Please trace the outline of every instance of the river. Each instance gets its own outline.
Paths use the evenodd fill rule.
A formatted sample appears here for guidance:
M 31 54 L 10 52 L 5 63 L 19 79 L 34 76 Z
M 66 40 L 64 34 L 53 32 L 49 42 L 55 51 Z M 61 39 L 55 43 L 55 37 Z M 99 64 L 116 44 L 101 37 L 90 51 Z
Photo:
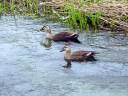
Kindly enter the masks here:
M 61 42 L 54 42 L 52 40 L 50 45 L 46 39 L 46 32 L 37 31 L 45 25 L 49 25 L 51 28 L 53 34 L 57 33 L 61 31 L 72 31 L 66 25 L 61 22 L 48 21 L 49 17 L 43 18 L 35 18 L 24 16 L 13 16 L 7 15 L 0 17 L 0 96 L 128 96 L 128 37 L 121 34 L 110 34 L 110 32 L 104 32 L 99 30 L 98 32 L 91 35 L 91 31 L 87 34 L 86 29 L 80 34 L 79 39 L 82 44 L 71 43 Z M 69 69 L 62 67 L 67 64 L 64 60 L 64 56 L 65 52 L 61 53 L 58 52 L 68 43 L 71 48 L 72 52 L 79 50 L 95 51 L 101 53 L 96 56 L 97 61 L 82 63 L 77 62 L 73 62 Z M 78 32 L 79 30 L 72 30 Z

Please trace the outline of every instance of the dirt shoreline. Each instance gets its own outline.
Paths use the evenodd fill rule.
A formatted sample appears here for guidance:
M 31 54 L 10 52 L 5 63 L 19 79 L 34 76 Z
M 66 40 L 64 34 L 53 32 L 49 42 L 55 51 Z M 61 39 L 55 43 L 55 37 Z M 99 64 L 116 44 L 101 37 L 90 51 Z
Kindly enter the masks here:
M 77 0 L 68 0 L 69 3 L 73 3 L 77 11 L 78 7 L 79 9 L 80 10 L 85 13 L 90 14 L 92 11 L 93 16 L 94 14 L 94 17 L 97 12 L 102 12 L 102 15 L 99 17 L 102 22 L 99 26 L 101 29 L 108 30 L 115 30 L 128 32 L 128 18 L 127 20 L 128 16 L 128 3 L 126 1 L 122 1 L 118 2 L 120 1 L 106 0 L 104 3 L 103 1 L 98 3 L 90 3 L 90 7 L 89 8 L 86 4 L 84 7 L 84 9 L 79 2 L 74 2 Z M 65 0 L 55 0 L 52 2 L 40 2 L 39 5 L 42 6 L 50 6 L 56 10 L 57 9 L 60 13 L 60 6 L 64 8 L 65 6 Z M 108 25 L 110 26 L 106 26 L 106 24 Z M 85 2 L 87 2 L 86 0 Z M 88 1 L 89 3 L 89 0 Z
M 63 0 L 38 0 L 38 6 L 39 4 L 38 8 L 39 10 L 38 12 L 39 14 L 42 13 L 42 7 L 51 7 L 49 8 L 53 9 L 59 13 L 64 13 L 64 11 L 60 9 L 64 8 L 63 9 L 65 10 L 66 5 L 67 1 L 68 3 L 72 3 L 74 7 L 76 10 L 80 10 L 83 13 L 89 14 L 93 14 L 94 18 L 95 16 L 95 14 L 99 12 L 102 12 L 102 15 L 98 17 L 101 21 L 101 22 L 98 26 L 99 28 L 104 30 L 119 31 L 123 31 L 127 33 L 128 31 L 128 3 L 125 1 L 106 0 L 104 1 L 101 0 L 100 2 L 96 3 L 90 3 L 90 0 L 81 0 L 85 5 L 84 4 L 84 8 L 81 4 L 83 3 L 77 2 L 75 1 L 77 0 L 67 0 L 69 1 Z M 16 1 L 15 2 L 15 3 L 23 13 L 24 12 L 22 9 L 22 8 L 20 4 L 21 2 L 25 3 L 21 0 L 20 3 Z M 8 7 L 10 3 L 10 0 L 5 1 L 8 3 L 7 4 Z M 28 10 L 30 9 L 26 7 L 26 10 Z M 35 0 L 30 1 L 33 3 L 34 1 Z M 88 4 L 89 2 L 89 6 L 85 4 L 87 4 Z M 33 10 L 36 10 L 34 7 Z M 4 3 L 4 0 L 2 0 L 3 1 Z M 68 8 L 67 11 L 68 13 Z

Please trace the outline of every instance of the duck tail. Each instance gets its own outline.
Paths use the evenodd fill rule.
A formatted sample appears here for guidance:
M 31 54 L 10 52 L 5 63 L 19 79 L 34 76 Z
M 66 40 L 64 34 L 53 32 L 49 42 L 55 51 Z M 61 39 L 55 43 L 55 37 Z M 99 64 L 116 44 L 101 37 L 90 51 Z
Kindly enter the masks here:
M 101 53 L 98 52 L 94 52 L 94 55 L 99 54 Z
M 76 43 L 80 43 L 81 45 L 81 43 L 77 38 L 73 39 L 75 38 L 72 39 L 71 37 L 71 41 Z
M 70 34 L 70 38 L 75 38 L 73 39 L 78 38 L 79 34 L 75 33 L 71 35 Z

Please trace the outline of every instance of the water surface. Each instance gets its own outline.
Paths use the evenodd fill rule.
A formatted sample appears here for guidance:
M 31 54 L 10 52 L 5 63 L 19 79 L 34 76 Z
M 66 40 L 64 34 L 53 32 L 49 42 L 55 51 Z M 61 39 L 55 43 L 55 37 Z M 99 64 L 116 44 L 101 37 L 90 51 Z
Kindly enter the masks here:
M 85 30 L 80 36 L 79 39 L 83 44 L 79 44 L 71 43 L 70 46 L 73 52 L 79 50 L 83 50 L 96 51 L 101 53 L 95 57 L 99 60 L 98 61 L 92 62 L 80 63 L 76 62 L 72 62 L 71 68 L 65 68 L 63 67 L 66 63 L 63 58 L 65 52 L 61 53 L 57 53 L 68 43 L 60 42 L 51 42 L 51 48 L 48 44 L 46 48 L 45 46 L 48 42 L 45 37 L 47 32 L 37 32 L 43 25 L 49 25 L 51 28 L 53 34 L 57 33 L 60 31 L 70 31 L 70 28 L 67 28 L 64 24 L 59 22 L 47 21 L 47 18 L 39 18 L 37 19 L 28 17 L 20 16 L 1 16 L 0 21 L 0 63 L 0 96 L 128 96 L 128 37 L 124 37 L 123 34 L 111 34 L 108 32 L 100 32 L 92 35 L 93 37 L 88 34 L 87 35 Z M 80 31 L 79 30 L 72 30 L 74 31 Z

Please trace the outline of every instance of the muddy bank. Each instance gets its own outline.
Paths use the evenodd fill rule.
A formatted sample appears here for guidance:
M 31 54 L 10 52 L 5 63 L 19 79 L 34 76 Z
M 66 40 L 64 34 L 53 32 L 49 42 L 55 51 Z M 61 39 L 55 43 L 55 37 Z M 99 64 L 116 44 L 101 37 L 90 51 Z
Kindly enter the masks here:
M 45 7 L 55 12 L 52 13 L 54 13 L 61 18 L 62 17 L 65 19 L 67 19 L 69 18 L 68 14 L 71 15 L 72 13 L 68 11 L 72 9 L 72 5 L 75 11 L 81 11 L 81 18 L 82 20 L 85 16 L 85 14 L 88 18 L 86 19 L 90 19 L 90 14 L 94 17 L 92 18 L 96 18 L 96 14 L 100 14 L 98 17 L 99 20 L 98 23 L 96 22 L 95 26 L 101 28 L 99 29 L 114 31 L 121 31 L 128 32 L 128 5 L 127 7 L 128 3 L 125 1 L 116 1 L 108 0 L 96 2 L 90 2 L 90 0 L 71 0 L 65 1 L 67 0 L 29 0 L 27 1 L 21 0 L 17 1 L 13 1 L 14 5 L 15 4 L 14 8 L 18 10 L 20 12 L 26 15 L 27 13 L 27 16 L 29 12 L 29 16 L 31 16 L 36 13 L 37 14 L 41 15 L 44 12 L 42 11 L 47 11 L 43 9 Z M 11 6 L 12 7 L 10 0 L 7 0 L 6 3 L 7 6 Z M 89 27 L 93 22 L 94 21 L 87 20 Z M 3 2 L 5 1 L 3 0 L 2 0 Z M 61 14 L 62 16 L 60 16 Z M 77 16 L 76 18 L 78 18 Z
M 128 16 L 128 6 L 127 2 L 123 1 L 116 1 L 108 0 L 97 2 L 99 3 L 94 2 L 90 2 L 90 0 L 81 0 L 83 1 L 78 0 L 76 1 L 80 1 L 78 2 L 75 1 L 77 0 L 68 0 L 68 3 L 72 3 L 75 8 L 76 12 L 77 10 L 81 10 L 82 13 L 93 14 L 94 18 L 96 13 L 102 13 L 102 14 L 99 18 L 101 21 L 99 25 L 98 26 L 102 29 L 106 30 L 110 30 L 114 31 L 112 30 L 127 31 L 128 33 L 128 18 L 127 20 Z M 52 2 L 40 2 L 39 5 L 42 6 L 50 6 L 59 12 L 59 13 L 64 11 L 66 7 L 67 7 L 67 5 L 65 1 L 66 0 L 55 0 Z M 62 7 L 64 10 L 60 10 Z M 66 9 L 69 10 L 69 8 Z

